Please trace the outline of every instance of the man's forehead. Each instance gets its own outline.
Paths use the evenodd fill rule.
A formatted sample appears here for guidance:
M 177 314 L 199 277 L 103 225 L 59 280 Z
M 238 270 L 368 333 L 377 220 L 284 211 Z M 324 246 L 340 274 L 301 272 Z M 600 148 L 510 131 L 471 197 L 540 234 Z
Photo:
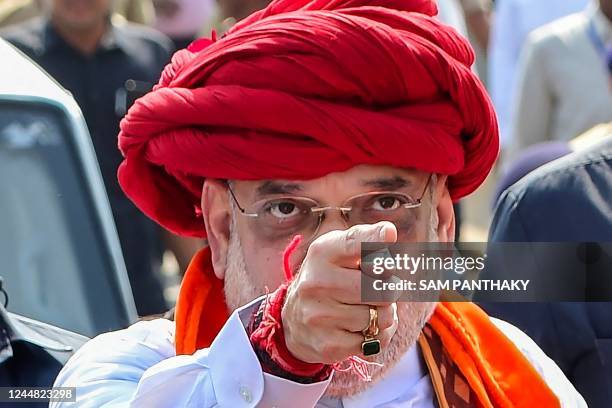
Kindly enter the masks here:
M 296 180 L 276 179 L 245 182 L 244 191 L 260 196 L 279 194 L 303 194 L 328 189 L 359 189 L 364 191 L 375 190 L 388 191 L 408 188 L 422 184 L 421 180 L 428 176 L 424 172 L 412 169 L 395 168 L 387 166 L 359 166 L 344 172 L 332 173 L 321 178 L 310 180 Z

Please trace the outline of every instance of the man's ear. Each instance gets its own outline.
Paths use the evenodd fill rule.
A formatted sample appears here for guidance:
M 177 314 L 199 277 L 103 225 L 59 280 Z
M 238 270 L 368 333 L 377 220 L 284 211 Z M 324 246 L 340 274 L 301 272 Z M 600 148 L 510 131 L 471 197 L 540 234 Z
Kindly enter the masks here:
M 228 193 L 226 184 L 223 181 L 206 179 L 203 187 L 201 203 L 203 217 L 206 230 L 208 243 L 210 247 L 211 251 L 213 267 L 216 277 L 220 279 L 224 278 L 225 274 L 230 233 L 231 213 L 231 208 L 229 204 Z
M 455 235 L 455 217 L 452 200 L 447 185 L 447 176 L 443 175 L 439 175 L 437 179 L 437 184 L 435 187 L 435 192 L 434 196 L 437 204 L 438 224 L 437 233 L 439 242 L 450 242 L 454 241 Z

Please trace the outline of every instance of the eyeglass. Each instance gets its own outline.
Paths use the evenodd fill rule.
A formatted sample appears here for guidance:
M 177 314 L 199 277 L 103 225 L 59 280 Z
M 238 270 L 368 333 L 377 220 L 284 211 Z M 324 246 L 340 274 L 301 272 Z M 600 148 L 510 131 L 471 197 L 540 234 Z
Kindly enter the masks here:
M 354 225 L 363 224 L 374 224 L 381 221 L 388 221 L 395 224 L 401 236 L 413 232 L 418 216 L 415 210 L 421 207 L 423 198 L 426 192 L 432 177 L 430 174 L 419 198 L 414 199 L 409 195 L 402 192 L 392 191 L 376 191 L 359 194 L 348 198 L 341 206 L 321 206 L 316 200 L 306 197 L 299 197 L 287 195 L 281 195 L 257 201 L 243 208 L 228 182 L 228 190 L 241 214 L 252 219 L 261 238 L 269 240 L 287 240 L 298 234 L 304 237 L 304 242 L 310 242 L 317 234 L 325 217 L 326 211 L 339 211 L 347 228 Z

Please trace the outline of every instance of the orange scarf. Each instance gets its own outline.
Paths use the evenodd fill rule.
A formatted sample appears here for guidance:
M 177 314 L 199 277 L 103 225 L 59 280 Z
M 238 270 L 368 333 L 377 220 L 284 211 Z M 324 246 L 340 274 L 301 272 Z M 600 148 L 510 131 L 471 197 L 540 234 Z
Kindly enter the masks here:
M 462 372 L 482 407 L 536 407 L 551 408 L 560 406 L 559 401 L 530 363 L 516 347 L 490 320 L 484 311 L 470 302 L 440 302 L 429 322 L 430 327 L 437 333 L 450 357 Z M 210 249 L 206 248 L 199 252 L 192 261 L 183 280 L 176 308 L 176 335 L 175 340 L 177 354 L 191 354 L 199 349 L 209 347 L 229 316 L 223 293 L 223 281 L 216 278 L 213 271 L 210 255 Z

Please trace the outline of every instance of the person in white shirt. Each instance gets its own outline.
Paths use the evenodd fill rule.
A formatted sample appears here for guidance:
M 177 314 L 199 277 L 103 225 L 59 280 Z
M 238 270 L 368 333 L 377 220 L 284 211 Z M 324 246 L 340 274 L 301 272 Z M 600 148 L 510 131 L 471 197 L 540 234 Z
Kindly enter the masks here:
M 492 4 L 492 0 L 461 0 L 461 4 L 464 12 L 467 26 L 477 45 L 486 52 L 488 48 L 491 25 Z
M 608 66 L 608 53 L 612 46 L 612 0 L 598 0 L 589 6 L 584 12 L 575 14 L 554 22 L 535 31 L 530 35 L 524 49 L 519 68 L 516 93 L 512 108 L 513 131 L 509 154 L 510 160 L 528 146 L 547 141 L 568 141 L 596 125 L 612 121 L 612 90 L 609 85 L 612 74 Z
M 499 118 L 503 148 L 508 147 L 512 140 L 511 136 L 512 132 L 511 106 L 517 83 L 517 64 L 525 41 L 530 32 L 537 28 L 562 17 L 584 10 L 590 0 L 496 0 L 489 47 L 489 64 L 488 85 Z
M 360 246 L 361 242 L 450 242 L 454 235 L 453 201 L 473 192 L 486 178 L 499 152 L 498 130 L 493 107 L 482 84 L 471 70 L 474 54 L 465 39 L 435 19 L 436 2 L 419 0 L 373 3 L 365 0 L 304 2 L 279 0 L 233 27 L 222 39 L 201 40 L 175 55 L 154 91 L 135 102 L 123 121 L 118 143 L 125 157 L 117 175 L 125 192 L 145 213 L 170 230 L 185 235 L 207 237 L 209 246 L 194 257 L 182 284 L 173 321 L 162 319 L 140 322 L 124 330 L 99 336 L 80 349 L 57 377 L 55 386 L 76 387 L 77 404 L 54 402 L 51 407 L 419 407 L 586 407 L 582 398 L 550 359 L 523 333 L 507 323 L 492 319 L 471 302 L 372 302 L 361 294 Z

